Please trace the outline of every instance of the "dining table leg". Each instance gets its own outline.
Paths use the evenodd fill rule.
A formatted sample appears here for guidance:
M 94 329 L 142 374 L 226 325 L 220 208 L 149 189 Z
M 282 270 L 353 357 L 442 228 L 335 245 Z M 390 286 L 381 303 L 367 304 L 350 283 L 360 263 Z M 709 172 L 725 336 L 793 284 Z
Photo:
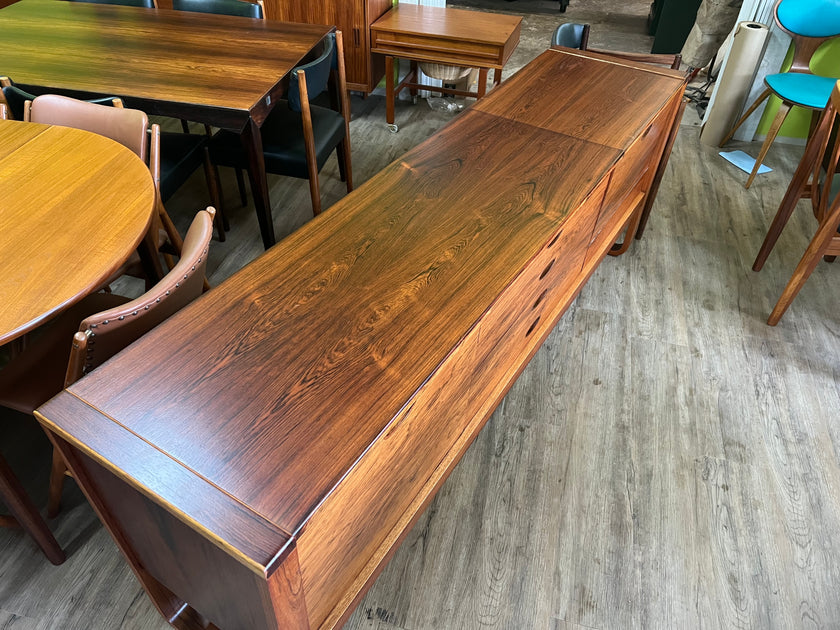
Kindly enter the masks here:
M 22 486 L 4 459 L 0 455 L 0 496 L 22 528 L 30 534 L 50 562 L 56 565 L 63 563 L 65 559 L 65 553 L 60 547 Z
M 241 134 L 241 139 L 249 164 L 249 174 L 256 213 L 264 246 L 267 250 L 276 243 L 268 189 L 260 128 L 251 117 Z

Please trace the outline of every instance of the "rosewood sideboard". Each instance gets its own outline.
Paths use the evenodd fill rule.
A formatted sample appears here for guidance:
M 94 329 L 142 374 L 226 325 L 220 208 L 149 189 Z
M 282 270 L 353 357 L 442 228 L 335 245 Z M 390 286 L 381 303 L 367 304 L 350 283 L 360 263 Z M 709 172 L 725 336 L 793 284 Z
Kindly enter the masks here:
M 626 226 L 629 242 L 682 107 L 683 76 L 670 71 L 650 70 L 575 51 L 550 49 L 443 129 L 237 273 L 44 406 L 36 413 L 157 608 L 177 628 L 263 629 L 332 628 L 342 624 L 517 377 Z

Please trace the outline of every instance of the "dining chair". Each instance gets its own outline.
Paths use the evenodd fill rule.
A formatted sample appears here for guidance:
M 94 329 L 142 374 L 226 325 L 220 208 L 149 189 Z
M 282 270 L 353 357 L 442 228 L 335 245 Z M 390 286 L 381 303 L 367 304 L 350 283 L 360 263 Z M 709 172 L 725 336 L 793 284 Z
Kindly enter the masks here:
M 216 202 L 218 189 L 206 150 L 206 139 L 203 135 L 181 134 L 167 134 L 167 141 L 170 147 L 178 150 L 166 152 L 162 149 L 160 127 L 156 124 L 149 126 L 148 117 L 140 110 L 123 108 L 120 100 L 117 107 L 106 107 L 62 96 L 49 94 L 37 97 L 25 107 L 24 118 L 31 121 L 77 128 L 106 136 L 126 146 L 148 164 L 156 187 L 157 220 L 150 232 L 152 250 L 160 252 L 169 268 L 173 266 L 174 260 L 180 253 L 182 239 L 164 205 L 163 197 L 179 186 L 189 174 L 186 165 L 195 164 L 196 156 L 189 154 L 199 152 L 203 159 L 211 201 Z M 147 277 L 147 289 L 152 283 L 150 276 L 160 276 L 161 272 L 156 268 L 153 274 L 142 270 L 139 256 L 133 256 L 114 278 L 125 274 Z M 219 224 L 220 240 L 224 240 L 224 228 Z M 164 164 L 168 168 L 164 177 Z
M 810 138 L 754 263 L 753 270 L 760 271 L 800 199 L 810 198 L 813 212 L 818 222 L 818 227 L 787 285 L 768 319 L 768 325 L 776 325 L 813 271 L 822 256 L 830 262 L 840 253 L 840 177 L 836 176 L 840 160 L 840 136 L 837 132 L 840 121 L 840 84 L 837 80 L 815 129 Z
M 261 19 L 265 17 L 264 4 L 262 0 L 253 3 L 242 0 L 173 0 L 173 9 L 183 11 L 227 15 L 237 17 L 245 17 Z M 242 168 L 236 168 L 235 173 L 242 206 L 247 204 L 247 196 Z M 184 133 L 189 133 L 189 123 L 183 119 L 181 122 Z M 218 208 L 223 221 L 227 221 L 221 204 Z
M 255 2 L 249 2 L 242 0 L 172 0 L 172 6 L 173 10 L 214 14 L 254 18 L 260 19 L 264 18 L 264 6 L 262 0 Z
M 813 55 L 822 44 L 840 34 L 840 4 L 835 0 L 777 0 L 774 9 L 774 18 L 777 25 L 792 38 L 793 58 L 789 69 L 785 72 L 767 75 L 764 79 L 766 88 L 746 111 L 720 143 L 721 148 L 729 141 L 740 126 L 771 94 L 777 96 L 782 102 L 763 142 L 745 186 L 750 187 L 768 151 L 792 107 L 797 106 L 812 110 L 812 128 L 828 101 L 836 79 L 813 74 L 810 69 L 810 62 Z
M 680 54 L 658 54 L 626 52 L 593 48 L 589 46 L 590 24 L 565 23 L 558 26 L 553 33 L 551 45 L 577 49 L 607 55 L 625 60 L 649 64 L 667 66 L 675 70 L 679 70 L 682 58 Z
M 264 122 L 261 131 L 266 172 L 308 180 L 313 212 L 317 216 L 321 211 L 319 173 L 334 149 L 337 154 L 340 177 L 346 184 L 347 192 L 353 191 L 349 125 L 350 115 L 344 63 L 343 43 L 341 30 L 324 38 L 324 46 L 318 58 L 309 63 L 296 67 L 291 73 L 286 100 L 279 101 Z M 248 162 L 238 136 L 232 132 L 220 131 L 210 140 L 209 147 L 212 165 L 247 169 Z M 326 90 L 336 74 L 337 78 L 336 110 L 311 104 L 312 100 Z
M 0 94 L 2 94 L 2 102 L 5 102 L 7 106 L 7 116 L 14 120 L 23 120 L 24 116 L 25 102 L 34 100 L 36 96 L 17 87 L 9 77 L 5 76 L 0 76 Z M 87 102 L 110 106 L 122 106 L 121 100 L 114 97 L 105 97 L 88 100 Z
M 156 2 L 153 0 L 68 0 L 72 2 L 80 2 L 102 4 L 127 6 L 153 9 L 157 8 Z
M 97 293 L 87 296 L 64 312 L 46 326 L 44 331 L 0 371 L 0 405 L 29 414 L 42 404 L 182 308 L 202 293 L 209 243 L 212 236 L 215 211 L 212 206 L 197 213 L 184 239 L 181 258 L 168 274 L 144 294 L 134 300 L 111 293 Z M 66 466 L 55 449 L 50 482 L 48 513 L 51 517 L 57 513 Z
M 568 22 L 560 25 L 556 28 L 552 36 L 551 45 L 583 50 L 585 50 L 588 43 L 588 39 L 591 25 Z

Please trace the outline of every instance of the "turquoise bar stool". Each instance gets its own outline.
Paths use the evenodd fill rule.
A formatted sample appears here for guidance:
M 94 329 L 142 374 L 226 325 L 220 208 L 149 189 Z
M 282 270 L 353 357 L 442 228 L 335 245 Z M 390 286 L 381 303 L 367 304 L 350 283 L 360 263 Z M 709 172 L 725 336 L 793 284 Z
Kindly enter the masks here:
M 815 75 L 810 71 L 810 61 L 815 51 L 826 41 L 840 35 L 840 0 L 778 0 L 774 9 L 775 20 L 779 27 L 791 36 L 794 47 L 793 61 L 789 70 L 783 73 L 767 75 L 764 80 L 767 87 L 720 143 L 721 148 L 728 142 L 742 123 L 773 93 L 783 101 L 765 139 L 745 186 L 749 189 L 760 166 L 789 112 L 794 105 L 813 110 L 813 124 L 826 106 L 837 79 Z

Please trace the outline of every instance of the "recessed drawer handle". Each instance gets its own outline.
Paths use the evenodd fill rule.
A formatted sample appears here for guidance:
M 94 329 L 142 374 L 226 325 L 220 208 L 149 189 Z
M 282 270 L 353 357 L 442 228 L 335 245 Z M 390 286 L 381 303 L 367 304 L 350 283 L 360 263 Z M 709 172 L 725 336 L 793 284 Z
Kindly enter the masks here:
M 531 325 L 525 335 L 527 338 L 531 334 L 539 322 L 540 321 L 540 317 L 539 315 Z
M 537 299 L 533 305 L 532 308 L 533 309 L 540 305 L 543 300 L 547 294 L 548 290 L 544 290 L 540 296 Z
M 548 245 L 549 248 L 553 247 L 556 243 L 563 232 L 563 230 L 561 230 L 551 241 Z
M 546 267 L 542 272 L 539 277 L 541 281 L 548 273 L 551 269 L 555 261 L 554 258 Z

